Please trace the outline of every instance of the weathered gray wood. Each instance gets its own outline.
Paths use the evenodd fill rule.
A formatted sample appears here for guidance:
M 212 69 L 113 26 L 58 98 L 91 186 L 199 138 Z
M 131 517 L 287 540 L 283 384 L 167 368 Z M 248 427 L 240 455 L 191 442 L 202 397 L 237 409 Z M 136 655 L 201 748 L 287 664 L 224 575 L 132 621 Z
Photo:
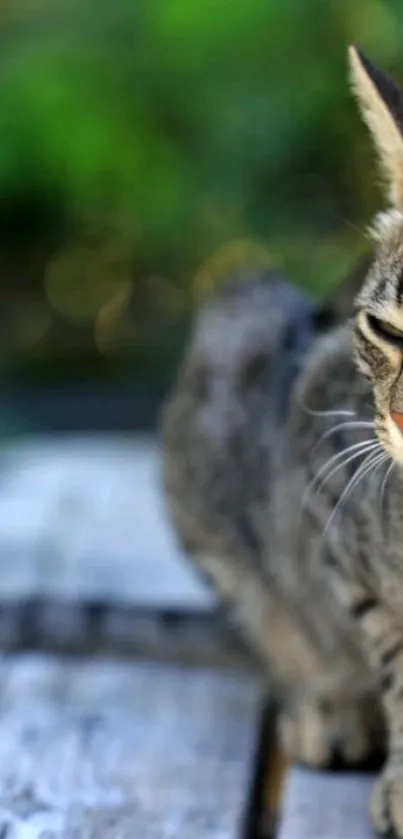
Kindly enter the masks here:
M 181 661 L 195 661 L 213 666 L 251 666 L 245 648 L 218 617 L 213 596 L 203 584 L 177 546 L 166 515 L 159 473 L 161 463 L 155 440 L 139 436 L 92 435 L 83 437 L 21 439 L 0 447 L 0 648 L 31 648 L 80 653 L 105 653 L 142 656 Z M 187 626 L 164 622 L 163 613 L 173 613 L 192 617 Z
M 34 655 L 0 659 L 0 836 L 4 839 L 174 839 L 236 839 L 241 822 L 249 789 L 261 691 L 258 683 L 244 675 L 135 663 L 63 661 L 53 657 Z
M 104 604 L 95 608 L 74 602 L 33 600 L 11 604 L 2 604 L 0 587 L 0 650 L 41 650 L 78 655 L 110 655 L 121 657 L 133 656 L 160 661 L 168 661 L 224 668 L 239 668 L 256 671 L 257 663 L 238 635 L 230 629 L 218 614 L 177 614 L 173 616 Z
M 371 776 L 348 773 L 344 774 L 322 773 L 295 768 L 290 771 L 287 777 L 278 839 L 373 839 L 368 813 L 368 801 L 373 780 Z
M 85 437 L 23 439 L 0 447 L 0 564 L 1 600 L 13 602 L 30 597 L 44 597 L 76 600 L 100 600 L 159 608 L 210 610 L 214 603 L 212 596 L 181 555 L 166 516 L 159 478 L 160 461 L 157 446 L 152 439 L 136 436 L 93 435 Z

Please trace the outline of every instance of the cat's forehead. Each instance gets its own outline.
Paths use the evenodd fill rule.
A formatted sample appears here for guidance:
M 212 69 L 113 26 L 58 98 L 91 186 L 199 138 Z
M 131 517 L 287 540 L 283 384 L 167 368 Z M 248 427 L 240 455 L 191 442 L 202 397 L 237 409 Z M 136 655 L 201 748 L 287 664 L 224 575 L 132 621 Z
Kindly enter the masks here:
M 395 210 L 378 215 L 369 231 L 375 245 L 375 253 L 373 263 L 357 300 L 359 306 L 369 307 L 373 313 L 398 312 L 403 319 L 403 213 Z

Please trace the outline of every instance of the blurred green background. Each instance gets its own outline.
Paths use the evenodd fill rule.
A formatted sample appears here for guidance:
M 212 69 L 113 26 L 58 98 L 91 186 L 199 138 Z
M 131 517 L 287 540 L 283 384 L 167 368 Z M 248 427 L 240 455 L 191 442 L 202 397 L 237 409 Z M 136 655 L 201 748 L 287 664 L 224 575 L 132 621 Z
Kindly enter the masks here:
M 191 312 L 205 292 L 240 263 L 276 264 L 296 282 L 323 296 L 341 279 L 365 248 L 364 227 L 382 203 L 370 142 L 347 88 L 346 47 L 353 40 L 375 60 L 403 81 L 403 5 L 401 0 L 98 0 L 3 0 L 0 9 L 0 281 L 1 285 L 0 352 L 3 393 L 18 393 L 21 405 L 33 405 L 36 394 L 109 392 L 109 403 L 132 404 L 131 413 L 105 408 L 110 425 L 149 424 L 176 368 Z M 38 412 L 37 426 L 50 421 L 43 406 Z M 58 402 L 61 425 L 69 412 Z

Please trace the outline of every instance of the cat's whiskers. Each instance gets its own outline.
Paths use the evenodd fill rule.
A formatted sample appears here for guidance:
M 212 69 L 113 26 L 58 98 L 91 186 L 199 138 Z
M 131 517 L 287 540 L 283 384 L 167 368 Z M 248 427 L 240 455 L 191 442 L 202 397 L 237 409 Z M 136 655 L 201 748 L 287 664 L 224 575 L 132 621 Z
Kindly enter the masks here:
M 392 472 L 395 465 L 395 461 L 391 458 L 391 462 L 387 469 L 381 484 L 380 495 L 380 505 L 381 515 L 383 515 L 384 509 L 384 500 L 385 492 L 388 480 Z
M 310 454 L 313 455 L 314 453 L 324 440 L 329 438 L 332 435 L 338 431 L 350 429 L 372 428 L 376 427 L 373 421 L 352 421 L 348 422 L 339 423 L 334 426 L 326 431 L 315 444 L 312 449 Z
M 382 463 L 390 457 L 382 448 L 382 451 L 370 451 L 363 462 L 348 482 L 329 517 L 323 532 L 322 541 L 325 541 L 335 517 L 341 506 L 348 498 L 365 476 L 372 471 L 374 473 Z M 378 444 L 380 449 L 380 444 Z
M 314 476 L 306 488 L 302 501 L 301 507 L 303 512 L 310 494 L 318 483 L 319 485 L 319 490 L 330 477 L 326 474 L 330 469 L 330 476 L 348 464 L 354 459 L 362 454 L 366 454 L 376 448 L 380 448 L 380 444 L 378 440 L 369 438 L 350 445 L 334 455 L 326 461 Z M 332 470 L 332 467 L 337 464 L 336 468 Z
M 305 405 L 302 405 L 303 410 L 311 416 L 316 417 L 352 416 L 356 416 L 356 411 L 350 410 L 327 410 L 319 411 L 312 409 Z
M 344 216 L 337 213 L 332 213 L 331 216 L 336 220 L 343 222 L 347 226 L 353 230 L 359 233 L 361 237 L 368 238 L 368 231 L 365 227 L 363 228 L 359 226 L 354 222 L 350 219 Z
M 320 482 L 317 488 L 317 493 L 321 492 L 326 483 L 328 483 L 336 473 L 347 466 L 351 462 L 358 457 L 364 454 L 368 455 L 374 453 L 381 448 L 379 442 L 376 440 L 371 443 L 368 443 L 364 446 L 337 465 L 328 473 L 324 477 Z

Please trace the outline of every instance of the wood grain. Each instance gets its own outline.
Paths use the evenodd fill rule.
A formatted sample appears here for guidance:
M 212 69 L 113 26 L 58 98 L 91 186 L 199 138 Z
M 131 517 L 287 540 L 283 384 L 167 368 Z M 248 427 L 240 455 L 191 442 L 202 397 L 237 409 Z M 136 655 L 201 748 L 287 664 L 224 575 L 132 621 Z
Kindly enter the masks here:
M 2 839 L 120 839 L 173 839 L 180 836 L 195 839 L 236 839 L 247 797 L 257 734 L 257 709 L 260 704 L 260 686 L 244 675 L 148 664 L 62 660 L 50 656 L 31 655 L 5 658 L 0 662 L 0 832 Z
M 294 767 L 289 773 L 286 780 L 281 820 L 278 839 L 373 839 L 373 832 L 369 823 L 368 804 L 373 777 L 366 775 L 347 773 L 316 772 Z
M 155 440 L 140 435 L 105 435 L 53 438 L 22 438 L 0 446 L 0 647 L 10 649 L 41 649 L 73 653 L 132 655 L 187 662 L 193 661 L 213 666 L 251 666 L 250 656 L 238 637 L 229 631 L 217 614 L 213 597 L 198 578 L 177 546 L 165 512 L 159 477 L 159 453 Z
M 277 746 L 270 755 L 268 759 L 267 780 L 267 795 L 266 800 L 269 813 L 276 817 L 280 810 L 284 791 L 284 787 L 288 765 L 283 755 Z
M 14 602 L 28 597 L 81 602 L 88 600 L 163 609 L 211 611 L 215 604 L 212 594 L 203 584 L 179 550 L 166 515 L 160 483 L 160 460 L 156 441 L 146 436 L 110 435 L 58 438 L 22 438 L 0 446 L 0 570 L 2 602 Z

